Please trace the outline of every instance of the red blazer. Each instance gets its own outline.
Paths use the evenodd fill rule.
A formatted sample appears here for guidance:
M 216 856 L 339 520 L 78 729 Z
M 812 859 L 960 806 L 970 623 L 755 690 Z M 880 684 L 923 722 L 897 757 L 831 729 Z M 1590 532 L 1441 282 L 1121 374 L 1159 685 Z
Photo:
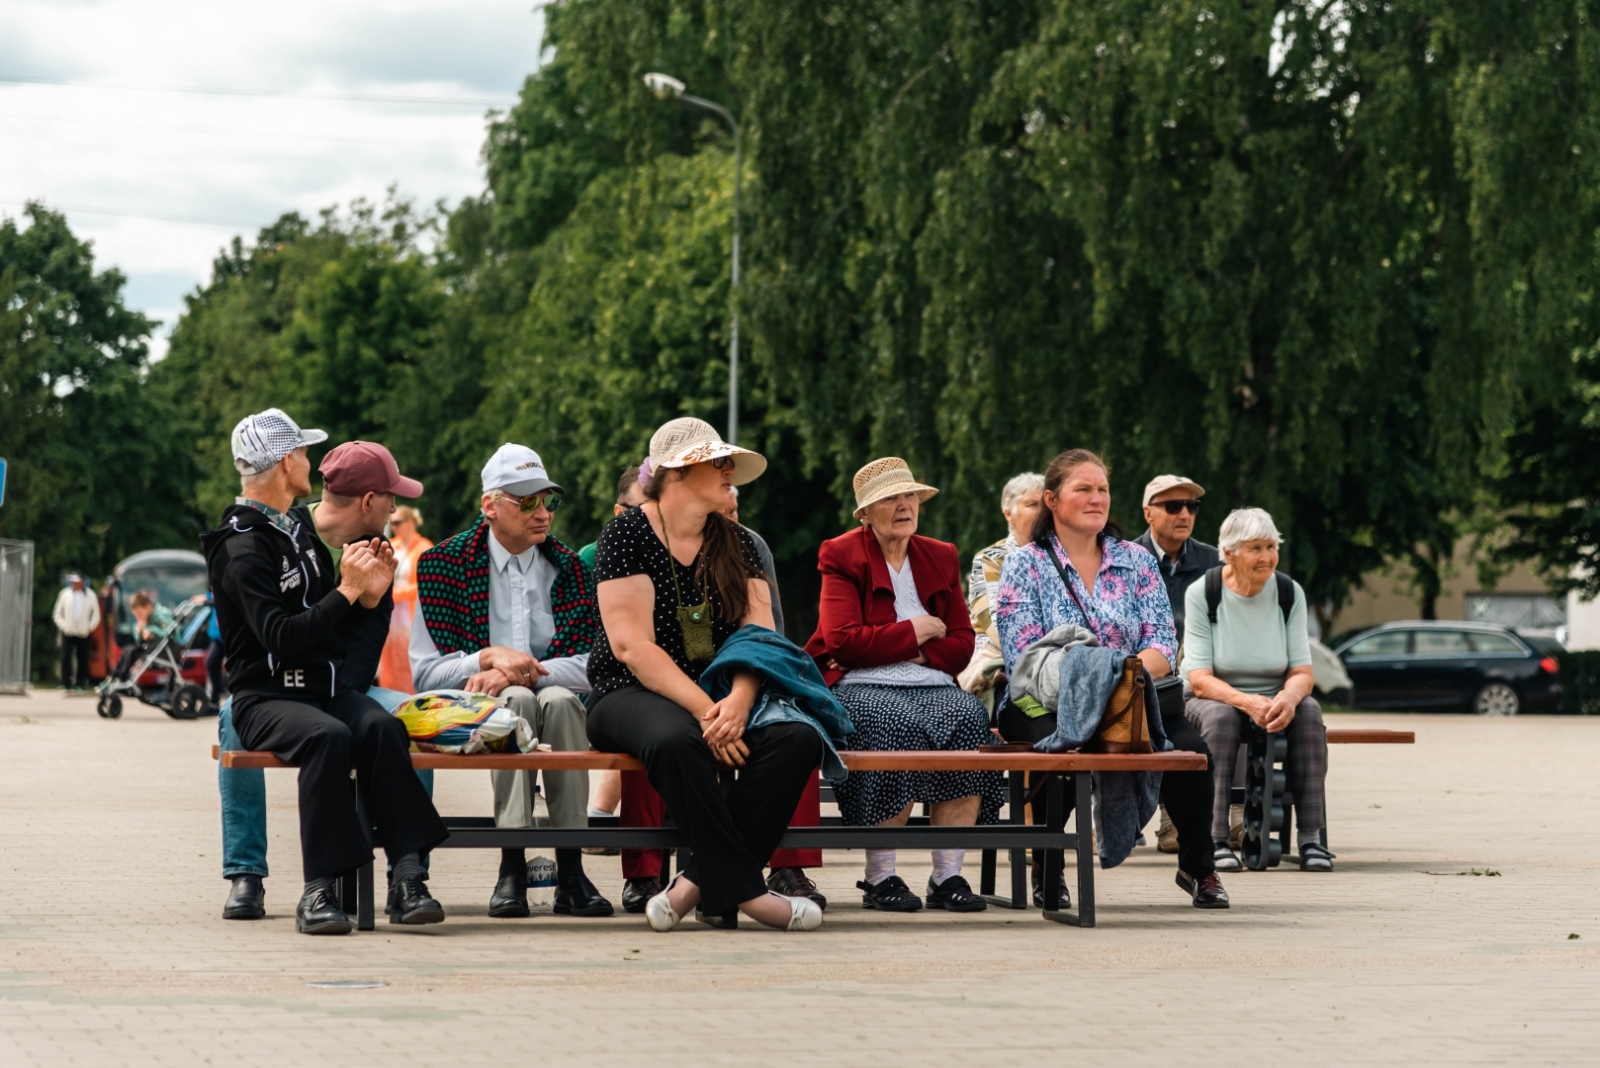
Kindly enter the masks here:
M 818 663 L 829 686 L 834 685 L 845 672 L 827 667 L 834 660 L 845 670 L 873 667 L 916 659 L 919 650 L 912 622 L 896 620 L 894 591 L 887 563 L 874 534 L 864 526 L 823 543 L 818 552 L 822 582 L 818 627 L 805 649 Z M 930 613 L 944 621 L 947 634 L 920 647 L 928 666 L 955 676 L 968 665 L 975 645 L 975 635 L 960 579 L 956 546 L 914 534 L 908 545 L 908 558 L 917 589 Z

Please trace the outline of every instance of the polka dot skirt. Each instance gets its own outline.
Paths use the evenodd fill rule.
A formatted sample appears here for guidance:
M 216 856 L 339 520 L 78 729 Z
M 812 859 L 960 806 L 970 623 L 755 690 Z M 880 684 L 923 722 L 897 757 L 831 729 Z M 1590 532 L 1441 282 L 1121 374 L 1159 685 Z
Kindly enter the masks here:
M 856 728 L 848 743 L 850 748 L 866 750 L 975 750 L 990 736 L 988 712 L 977 698 L 955 686 L 896 687 L 865 684 L 838 684 L 832 691 L 849 713 Z M 938 803 L 981 794 L 980 823 L 994 823 L 1005 798 L 1004 778 L 998 772 L 853 772 L 833 789 L 846 824 L 875 825 L 897 814 L 910 802 Z

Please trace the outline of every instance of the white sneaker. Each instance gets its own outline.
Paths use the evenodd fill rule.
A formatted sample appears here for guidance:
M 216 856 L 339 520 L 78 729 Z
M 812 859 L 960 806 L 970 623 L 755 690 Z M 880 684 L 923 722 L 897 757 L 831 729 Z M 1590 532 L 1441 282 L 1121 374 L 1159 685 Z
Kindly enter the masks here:
M 823 911 L 816 903 L 808 898 L 783 895 L 777 895 L 789 902 L 791 909 L 791 917 L 786 930 L 793 931 L 814 931 L 822 925 L 824 916 Z
M 665 890 L 648 899 L 644 912 L 650 927 L 657 932 L 667 932 L 677 928 L 683 917 L 674 911 L 668 897 L 668 889 L 677 882 L 677 877 Z

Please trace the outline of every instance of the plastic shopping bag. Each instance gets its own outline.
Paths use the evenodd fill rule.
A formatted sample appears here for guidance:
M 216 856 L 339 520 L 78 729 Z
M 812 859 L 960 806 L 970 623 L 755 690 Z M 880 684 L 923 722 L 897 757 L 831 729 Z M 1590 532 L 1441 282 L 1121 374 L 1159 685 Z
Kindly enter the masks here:
M 487 752 L 530 751 L 538 745 L 529 723 L 492 696 L 458 690 L 435 690 L 414 696 L 395 709 L 394 714 L 406 726 L 413 752 L 468 754 Z

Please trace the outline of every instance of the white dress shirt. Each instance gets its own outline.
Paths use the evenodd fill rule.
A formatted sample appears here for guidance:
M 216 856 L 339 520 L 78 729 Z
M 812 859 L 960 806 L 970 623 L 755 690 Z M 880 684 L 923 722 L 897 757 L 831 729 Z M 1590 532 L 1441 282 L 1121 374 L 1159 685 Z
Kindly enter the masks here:
M 489 644 L 529 653 L 551 672 L 539 677 L 535 689 L 556 684 L 578 693 L 588 693 L 587 653 L 548 660 L 543 658 L 555 634 L 555 623 L 550 604 L 550 593 L 558 571 L 535 545 L 516 555 L 501 545 L 491 528 L 487 539 L 491 564 L 489 571 Z M 469 677 L 485 669 L 478 652 L 441 653 L 430 636 L 425 621 L 419 618 L 412 627 L 409 652 L 414 684 L 418 691 L 461 688 Z

